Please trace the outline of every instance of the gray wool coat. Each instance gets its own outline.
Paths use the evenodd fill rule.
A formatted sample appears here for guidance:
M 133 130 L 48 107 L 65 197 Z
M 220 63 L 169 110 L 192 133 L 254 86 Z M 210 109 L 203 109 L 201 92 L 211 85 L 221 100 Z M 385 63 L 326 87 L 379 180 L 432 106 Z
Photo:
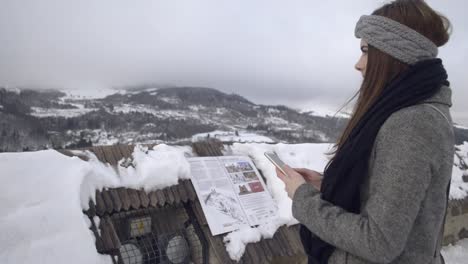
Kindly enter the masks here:
M 369 177 L 363 182 L 361 190 L 361 214 L 350 213 L 341 208 L 321 199 L 320 192 L 308 184 L 301 185 L 294 194 L 292 208 L 293 216 L 313 233 L 328 243 L 334 245 L 336 249 L 329 259 L 330 264 L 398 263 L 419 264 L 441 264 L 440 249 L 440 231 L 443 225 L 446 208 L 446 189 L 451 177 L 454 155 L 454 137 L 453 128 L 442 114 L 427 104 L 435 106 L 452 122 L 449 110 L 451 106 L 451 89 L 444 86 L 436 95 L 421 104 L 402 109 L 392 114 L 380 128 L 374 144 L 369 166 Z

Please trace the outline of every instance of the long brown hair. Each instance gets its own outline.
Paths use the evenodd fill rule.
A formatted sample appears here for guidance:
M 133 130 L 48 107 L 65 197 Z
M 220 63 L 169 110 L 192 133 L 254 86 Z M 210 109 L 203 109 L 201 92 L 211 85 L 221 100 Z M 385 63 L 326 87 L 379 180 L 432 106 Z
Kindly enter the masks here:
M 370 107 L 378 98 L 382 92 L 386 84 L 394 78 L 400 73 L 410 66 L 369 45 L 368 50 L 368 58 L 365 75 L 364 79 L 359 90 L 348 103 L 352 100 L 357 97 L 357 100 L 353 110 L 353 113 L 343 133 L 339 139 L 330 155 L 335 155 L 343 145 L 356 125 Z M 392 19 L 413 29 L 420 33 L 432 41 L 439 47 L 445 44 L 449 38 L 451 26 L 449 20 L 444 16 L 435 11 L 422 0 L 396 0 L 381 7 L 373 12 L 372 15 L 380 15 Z M 328 165 L 332 162 L 334 158 L 332 158 Z

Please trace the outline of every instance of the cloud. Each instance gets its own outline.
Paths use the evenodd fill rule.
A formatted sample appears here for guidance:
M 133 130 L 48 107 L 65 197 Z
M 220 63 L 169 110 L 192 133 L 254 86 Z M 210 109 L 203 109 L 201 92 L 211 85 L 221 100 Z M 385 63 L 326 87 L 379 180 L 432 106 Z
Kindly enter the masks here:
M 354 1 L 277 1 L 273 0 L 241 1 L 215 0 L 193 1 L 155 1 L 91 0 L 72 1 L 46 0 L 41 1 L 3 0 L 0 12 L 0 85 L 92 89 L 98 87 L 119 86 L 146 83 L 205 86 L 240 94 L 256 102 L 268 104 L 275 103 L 285 104 L 296 108 L 312 107 L 318 102 L 338 107 L 358 89 L 361 79 L 353 67 L 359 55 L 359 41 L 354 38 L 354 25 L 360 15 L 372 12 L 381 3 L 372 0 Z M 465 1 L 452 1 L 434 0 L 428 2 L 448 16 L 454 24 L 453 38 L 440 53 L 448 69 L 454 92 L 454 111 L 460 117 L 468 112 L 468 106 L 461 98 L 468 98 L 468 79 L 463 71 L 468 65 L 468 52 L 465 44 L 468 40 L 468 19 L 462 12 Z

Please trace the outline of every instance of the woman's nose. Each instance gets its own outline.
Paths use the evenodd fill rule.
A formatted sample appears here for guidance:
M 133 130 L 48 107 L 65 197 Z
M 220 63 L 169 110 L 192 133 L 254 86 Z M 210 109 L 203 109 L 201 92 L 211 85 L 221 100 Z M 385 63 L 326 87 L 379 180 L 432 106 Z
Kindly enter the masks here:
M 358 61 L 355 65 L 355 69 L 358 71 L 362 72 L 362 68 L 359 62 L 361 61 Z

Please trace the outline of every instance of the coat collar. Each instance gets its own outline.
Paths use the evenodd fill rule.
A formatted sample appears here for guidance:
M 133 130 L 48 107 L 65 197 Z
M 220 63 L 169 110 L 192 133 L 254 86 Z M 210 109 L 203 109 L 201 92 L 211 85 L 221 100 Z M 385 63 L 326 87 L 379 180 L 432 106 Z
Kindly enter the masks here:
M 446 105 L 449 107 L 453 106 L 452 105 L 452 90 L 450 87 L 443 85 L 439 91 L 434 95 L 431 98 L 424 100 L 424 103 L 436 103 Z

